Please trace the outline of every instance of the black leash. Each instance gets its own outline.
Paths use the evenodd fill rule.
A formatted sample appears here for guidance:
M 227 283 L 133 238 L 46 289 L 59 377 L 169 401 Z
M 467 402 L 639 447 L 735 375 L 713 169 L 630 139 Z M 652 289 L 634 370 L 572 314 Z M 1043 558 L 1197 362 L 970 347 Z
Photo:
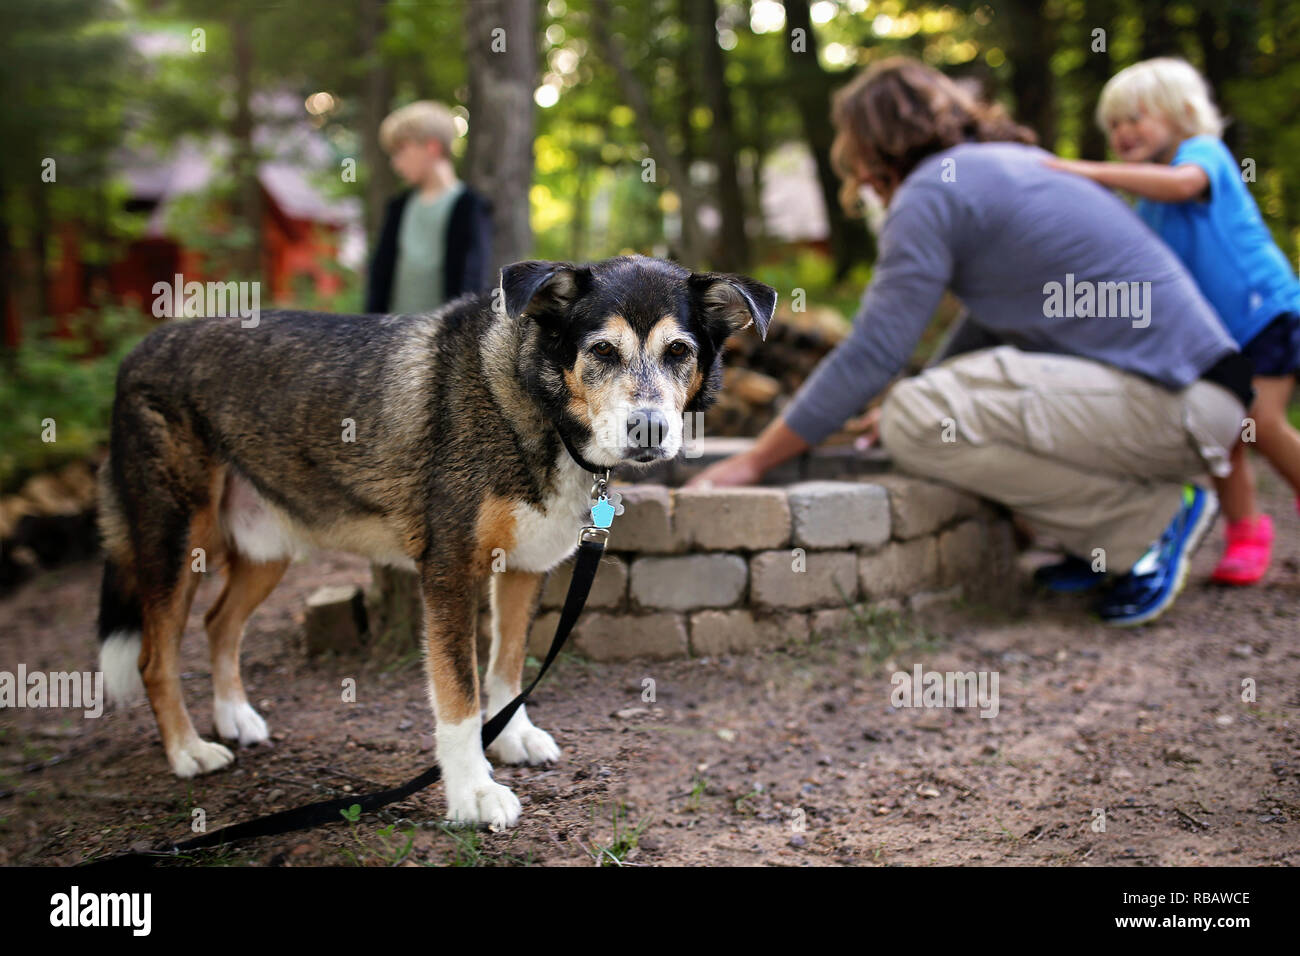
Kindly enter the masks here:
M 370 812 L 399 801 L 441 780 L 441 768 L 435 764 L 404 784 L 385 790 L 358 796 L 354 795 L 311 803 L 229 826 L 156 851 L 131 852 L 83 864 L 79 868 L 132 866 L 147 867 L 180 854 L 215 846 L 298 831 L 340 821 L 342 811 L 358 805 L 362 812 Z M 556 658 L 583 609 L 608 540 L 608 526 L 618 505 L 608 503 L 608 470 L 596 479 L 592 494 L 597 500 L 593 513 L 596 524 L 582 528 L 572 576 L 555 634 L 547 654 L 531 683 L 483 726 L 481 738 L 484 751 L 496 739 L 536 687 Z

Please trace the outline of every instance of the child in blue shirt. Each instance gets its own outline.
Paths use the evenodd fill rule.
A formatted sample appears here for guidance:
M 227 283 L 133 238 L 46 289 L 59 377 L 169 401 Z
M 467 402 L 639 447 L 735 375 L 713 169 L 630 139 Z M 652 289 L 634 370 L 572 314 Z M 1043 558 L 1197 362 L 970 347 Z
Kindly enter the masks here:
M 1238 586 L 1255 583 L 1264 576 L 1271 558 L 1273 531 L 1271 519 L 1257 510 L 1254 477 L 1244 450 L 1249 441 L 1295 489 L 1300 508 L 1300 434 L 1287 422 L 1286 411 L 1300 365 L 1300 281 L 1265 225 L 1239 166 L 1219 137 L 1223 123 L 1203 79 L 1190 64 L 1175 58 L 1157 58 L 1130 66 L 1113 77 L 1103 89 L 1096 113 L 1120 162 L 1050 160 L 1050 164 L 1139 196 L 1138 213 L 1179 257 L 1242 350 L 1254 362 L 1256 400 L 1243 427 L 1243 441 L 1233 450 L 1233 474 L 1216 482 L 1227 525 L 1225 551 L 1213 579 Z

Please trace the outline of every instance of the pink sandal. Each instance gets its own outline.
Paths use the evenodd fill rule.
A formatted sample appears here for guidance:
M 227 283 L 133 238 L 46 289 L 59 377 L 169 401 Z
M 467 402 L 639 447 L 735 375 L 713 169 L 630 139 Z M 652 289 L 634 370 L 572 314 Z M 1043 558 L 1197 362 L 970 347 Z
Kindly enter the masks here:
M 1266 573 L 1270 562 L 1274 532 L 1271 518 L 1267 515 L 1261 515 L 1253 522 L 1247 519 L 1226 523 L 1226 545 L 1223 555 L 1211 576 L 1214 581 L 1235 585 L 1249 585 L 1258 582 Z

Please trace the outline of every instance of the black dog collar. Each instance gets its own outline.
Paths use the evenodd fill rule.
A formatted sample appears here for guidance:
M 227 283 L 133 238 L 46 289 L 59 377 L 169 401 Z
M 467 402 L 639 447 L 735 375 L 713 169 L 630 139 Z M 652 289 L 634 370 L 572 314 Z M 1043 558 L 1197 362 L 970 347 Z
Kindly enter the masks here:
M 574 461 L 578 464 L 585 470 L 597 474 L 601 474 L 609 470 L 607 466 L 603 466 L 592 464 L 580 455 L 570 442 L 566 435 L 558 428 L 556 429 L 566 450 Z

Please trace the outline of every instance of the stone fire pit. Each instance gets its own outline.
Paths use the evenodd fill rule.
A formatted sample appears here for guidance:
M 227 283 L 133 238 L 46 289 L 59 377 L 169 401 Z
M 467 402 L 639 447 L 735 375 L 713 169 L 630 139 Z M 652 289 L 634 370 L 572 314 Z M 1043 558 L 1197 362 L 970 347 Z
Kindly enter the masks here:
M 819 448 L 768 473 L 762 486 L 709 490 L 676 487 L 703 467 L 748 445 L 749 438 L 700 441 L 701 457 L 675 459 L 635 483 L 615 481 L 626 510 L 613 523 L 607 554 L 569 645 L 592 659 L 667 658 L 725 654 L 806 642 L 814 632 L 842 629 L 854 609 L 873 607 L 912 612 L 964 596 L 979 597 L 1012 572 L 1015 554 L 1010 519 L 979 499 L 935 483 L 893 474 L 884 454 L 861 455 L 850 448 Z M 528 641 L 530 653 L 543 654 L 554 632 L 572 569 L 568 562 L 552 573 Z M 487 604 L 480 615 L 481 638 L 487 638 Z

